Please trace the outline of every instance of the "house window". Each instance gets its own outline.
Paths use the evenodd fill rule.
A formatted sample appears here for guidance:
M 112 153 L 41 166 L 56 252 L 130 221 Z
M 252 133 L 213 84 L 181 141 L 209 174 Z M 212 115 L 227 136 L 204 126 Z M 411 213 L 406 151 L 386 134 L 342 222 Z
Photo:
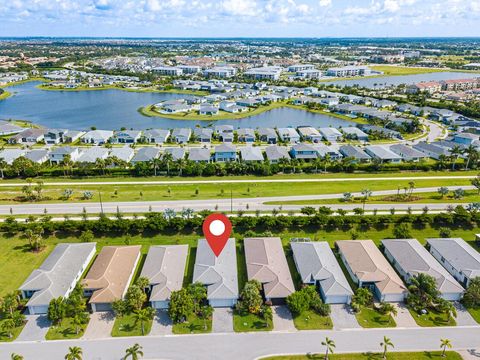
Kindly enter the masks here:
M 445 261 L 445 259 L 442 255 L 441 260 L 441 262 L 444 263 Z

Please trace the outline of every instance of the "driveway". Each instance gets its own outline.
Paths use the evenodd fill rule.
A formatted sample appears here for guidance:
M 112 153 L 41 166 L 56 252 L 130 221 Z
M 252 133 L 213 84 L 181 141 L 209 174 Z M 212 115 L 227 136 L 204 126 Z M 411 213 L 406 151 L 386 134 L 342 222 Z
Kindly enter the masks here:
M 466 350 L 458 351 L 464 360 L 480 360 L 480 351 L 476 349 L 470 349 Z
M 38 341 L 45 340 L 45 336 L 51 324 L 46 315 L 26 315 L 27 322 L 24 328 L 19 336 L 15 341 Z
M 216 333 L 220 333 L 233 332 L 233 310 L 230 308 L 215 308 L 213 314 L 212 332 Z
M 272 306 L 273 319 L 273 323 L 274 331 L 281 331 L 285 332 L 298 331 L 295 327 L 293 322 L 293 318 L 291 313 L 286 305 L 282 305 L 280 306 Z
M 403 303 L 394 304 L 394 305 L 397 309 L 397 316 L 393 317 L 398 327 L 406 328 L 411 327 L 418 327 L 418 325 L 407 308 Z
M 474 326 L 479 324 L 475 321 L 475 320 L 461 303 L 455 301 L 454 305 L 456 309 L 457 313 L 457 318 L 455 319 L 457 324 L 457 326 Z
M 334 329 L 342 329 L 361 328 L 354 314 L 349 305 L 343 304 L 331 304 L 331 314 L 330 316 L 332 320 Z
M 158 310 L 153 320 L 152 327 L 149 335 L 167 335 L 172 333 L 172 328 L 173 324 L 168 314 L 168 310 Z
M 107 338 L 111 337 L 111 333 L 114 323 L 115 318 L 113 312 L 96 312 L 91 315 L 90 320 L 85 332 L 83 339 L 98 339 Z

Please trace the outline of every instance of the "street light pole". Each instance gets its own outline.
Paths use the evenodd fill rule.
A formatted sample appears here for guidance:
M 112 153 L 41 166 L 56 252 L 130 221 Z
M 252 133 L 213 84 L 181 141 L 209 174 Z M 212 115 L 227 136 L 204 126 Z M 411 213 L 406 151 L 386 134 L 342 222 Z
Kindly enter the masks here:
M 101 214 L 105 213 L 104 212 L 103 209 L 103 205 L 102 200 L 101 193 L 99 190 L 99 198 L 101 210 Z
M 233 191 L 231 188 L 231 212 L 233 215 Z

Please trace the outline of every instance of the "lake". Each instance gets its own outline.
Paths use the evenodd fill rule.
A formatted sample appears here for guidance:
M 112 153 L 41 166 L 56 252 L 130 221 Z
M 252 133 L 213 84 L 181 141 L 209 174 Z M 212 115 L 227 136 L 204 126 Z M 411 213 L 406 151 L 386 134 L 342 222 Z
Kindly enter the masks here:
M 0 119 L 18 119 L 27 120 L 48 128 L 62 128 L 84 130 L 94 126 L 100 129 L 113 130 L 123 127 L 139 129 L 156 128 L 194 127 L 198 125 L 205 127 L 220 124 L 230 124 L 237 128 L 242 127 L 281 127 L 305 125 L 311 125 L 316 127 L 343 126 L 355 125 L 354 123 L 333 117 L 290 108 L 279 108 L 250 117 L 236 120 L 194 121 L 170 119 L 158 117 L 145 117 L 136 110 L 141 107 L 165 100 L 188 97 L 188 95 L 165 93 L 131 92 L 112 89 L 108 90 L 84 91 L 50 91 L 42 90 L 35 87 L 41 82 L 29 82 L 23 84 L 12 86 L 6 89 L 14 95 L 0 102 Z
M 342 86 L 352 86 L 356 85 L 368 88 L 381 88 L 393 85 L 408 84 L 417 83 L 423 81 L 439 81 L 443 80 L 466 79 L 480 77 L 480 73 L 450 72 L 435 72 L 431 73 L 408 75 L 390 76 L 367 78 L 369 77 L 350 80 L 340 80 L 325 82 L 327 84 L 334 84 Z

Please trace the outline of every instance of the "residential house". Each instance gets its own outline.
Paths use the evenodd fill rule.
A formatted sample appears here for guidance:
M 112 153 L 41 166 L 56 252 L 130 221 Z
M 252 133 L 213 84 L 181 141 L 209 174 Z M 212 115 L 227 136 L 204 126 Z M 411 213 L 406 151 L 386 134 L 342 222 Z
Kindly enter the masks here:
M 25 129 L 21 127 L 13 124 L 7 121 L 0 120 L 0 136 L 11 135 L 19 133 L 23 131 Z
M 199 282 L 205 285 L 207 289 L 207 300 L 212 307 L 234 307 L 239 297 L 237 267 L 237 257 L 236 252 L 235 239 L 231 238 L 227 241 L 221 253 L 217 258 L 205 239 L 199 239 L 198 242 L 193 275 L 193 283 Z
M 295 264 L 303 284 L 314 285 L 318 288 L 323 301 L 328 304 L 350 304 L 353 292 L 328 242 L 324 241 L 316 242 L 291 242 L 290 245 L 292 251 Z
M 256 139 L 255 132 L 253 129 L 247 128 L 240 128 L 242 129 L 238 129 L 237 132 L 238 141 L 241 142 L 251 143 L 255 142 Z
M 298 131 L 300 134 L 303 141 L 319 142 L 322 140 L 322 136 L 317 129 L 316 129 L 312 127 L 298 127 Z
M 323 127 L 325 128 L 319 128 L 319 131 L 325 140 L 330 142 L 334 142 L 338 141 L 342 139 L 342 133 L 338 130 L 335 128 L 327 127 Z
M 196 162 L 210 162 L 211 158 L 211 156 L 210 149 L 204 148 L 190 148 L 189 153 L 188 159 L 191 161 Z
M 62 146 L 56 148 L 52 150 L 51 151 L 49 155 L 49 159 L 52 164 L 59 164 L 63 162 L 68 155 L 70 159 L 70 160 L 74 162 L 76 162 L 79 158 L 82 153 L 82 152 L 79 148 L 75 147 L 66 146 Z
M 96 253 L 96 243 L 62 243 L 57 245 L 38 269 L 34 270 L 19 288 L 23 299 L 28 299 L 26 306 L 30 315 L 41 314 L 46 314 L 51 300 L 56 299 L 60 297 L 67 298 L 74 289 L 77 283 Z
M 352 158 L 354 159 L 358 162 L 369 162 L 371 161 L 371 157 L 364 150 L 357 146 L 351 145 L 344 145 L 340 146 L 339 151 L 345 158 Z
M 113 135 L 113 131 L 107 130 L 93 130 L 89 131 L 81 138 L 82 142 L 90 144 L 101 145 L 102 145 L 108 142 L 109 140 Z
M 126 144 L 131 144 L 136 143 L 140 140 L 142 132 L 138 130 L 124 130 L 122 131 L 118 131 L 114 132 L 114 134 L 111 140 L 111 142 L 115 143 Z
M 195 128 L 194 131 L 194 139 L 202 143 L 210 143 L 212 138 L 213 130 L 208 128 Z
M 64 142 L 64 138 L 68 132 L 68 130 L 64 129 L 49 129 L 44 135 L 44 140 L 47 145 L 53 145 L 58 144 Z
M 134 150 L 130 147 L 127 145 L 123 147 L 115 147 L 110 150 L 109 157 L 114 157 L 120 160 L 127 162 L 127 163 L 131 161 L 135 154 Z
M 193 131 L 189 128 L 175 128 L 172 133 L 172 137 L 175 142 L 181 144 L 187 143 L 190 139 L 192 132 Z
M 427 245 L 431 254 L 464 288 L 468 288 L 472 279 L 480 277 L 480 254 L 470 245 L 461 238 L 431 238 L 427 240 Z
M 8 143 L 12 144 L 25 143 L 36 143 L 42 141 L 44 138 L 45 130 L 43 129 L 28 128 L 19 133 L 14 135 L 8 139 Z
M 140 276 L 149 280 L 147 291 L 149 298 L 149 302 L 154 309 L 168 309 L 171 293 L 182 288 L 188 254 L 188 245 L 174 245 L 168 246 L 151 246 L 145 259 Z
M 292 158 L 296 159 L 309 160 L 315 159 L 318 157 L 318 153 L 316 149 L 312 145 L 303 143 L 301 143 L 293 146 L 290 151 Z
M 49 150 L 45 149 L 33 149 L 23 156 L 35 163 L 40 164 L 42 164 L 49 160 Z
M 172 147 L 168 148 L 165 148 L 165 154 L 171 154 L 172 160 L 175 161 L 182 159 L 184 159 L 186 155 L 186 152 L 184 148 L 178 147 Z
M 429 157 L 437 160 L 442 156 L 449 156 L 450 154 L 450 150 L 444 147 L 424 142 L 420 142 L 414 145 L 413 144 L 413 148 L 422 152 L 429 156 Z
M 246 162 L 251 162 L 264 161 L 264 159 L 261 148 L 252 146 L 245 146 L 240 148 L 240 155 L 241 161 Z
M 379 145 L 370 145 L 365 147 L 365 152 L 373 158 L 375 158 L 380 159 L 382 163 L 384 162 L 397 163 L 401 162 L 402 158 L 401 156 L 394 152 L 390 150 L 385 146 Z
M 17 159 L 23 156 L 27 153 L 27 151 L 23 149 L 10 149 L 6 148 L 8 149 L 0 150 L 0 159 L 3 159 L 8 165 L 12 165 L 13 162 Z
M 427 158 L 429 157 L 424 153 L 409 146 L 402 144 L 395 144 L 390 146 L 390 150 L 400 156 L 401 156 L 404 161 L 410 161 L 417 162 L 422 159 Z
M 145 130 L 143 133 L 143 138 L 142 136 L 143 141 L 147 143 L 160 144 L 166 143 L 170 135 L 170 131 L 169 130 L 161 129 L 148 129 L 150 130 Z
M 208 104 L 202 104 L 201 106 L 200 104 L 199 114 L 202 115 L 206 115 L 211 116 L 218 115 L 219 111 L 219 107 Z
M 89 303 L 93 312 L 104 311 L 111 311 L 113 302 L 123 299 L 135 272 L 136 267 L 140 257 L 141 245 L 134 246 L 106 246 L 102 248 L 85 277 L 81 282 L 84 289 L 84 295 L 89 297 Z
M 134 165 L 139 162 L 148 162 L 159 157 L 160 151 L 159 149 L 150 147 L 143 147 L 145 148 L 140 148 L 138 151 L 131 160 L 131 163 Z
M 415 239 L 390 239 L 386 240 L 382 240 L 385 255 L 407 284 L 411 283 L 412 278 L 421 274 L 425 274 L 434 278 L 441 297 L 446 300 L 457 301 L 462 298 L 464 290 L 448 271 L 444 269 L 427 250 Z
M 468 133 L 458 133 L 454 135 L 453 140 L 455 142 L 464 145 L 471 145 L 474 143 L 479 141 L 480 137 L 480 135 L 476 134 Z
M 92 147 L 87 149 L 81 154 L 77 160 L 78 162 L 83 163 L 94 163 L 98 160 L 104 160 L 108 158 L 109 154 L 109 149 L 101 147 Z
M 234 145 L 228 144 L 223 144 L 215 147 L 214 156 L 214 160 L 217 162 L 224 162 L 237 161 L 236 148 Z
M 68 131 L 63 137 L 64 142 L 67 143 L 73 143 L 80 139 L 85 133 L 84 131 L 70 130 L 68 130 Z
M 351 278 L 358 286 L 370 289 L 379 301 L 390 302 L 400 302 L 404 300 L 408 292 L 406 287 L 395 271 L 388 262 L 372 240 L 343 240 L 335 243 L 342 261 L 347 271 Z
M 351 140 L 368 141 L 368 134 L 367 134 L 358 128 L 356 127 L 345 127 L 341 129 L 344 135 L 344 138 Z
M 274 164 L 278 163 L 282 160 L 280 159 L 285 159 L 289 161 L 291 159 L 287 148 L 282 146 L 274 145 L 272 145 L 267 147 L 266 146 L 265 151 L 266 157 L 270 163 Z
M 279 136 L 282 141 L 290 143 L 299 143 L 300 141 L 300 134 L 293 128 L 279 128 L 278 131 Z
M 276 131 L 272 128 L 259 128 L 258 131 L 259 138 L 261 142 L 265 142 L 269 144 L 276 144 L 277 142 L 277 135 Z
M 295 289 L 286 258 L 280 237 L 263 237 L 261 238 L 245 238 L 244 242 L 245 256 L 248 280 L 258 280 L 262 286 L 262 292 L 266 301 L 270 301 L 274 304 L 282 304 L 288 296 L 295 292 Z

